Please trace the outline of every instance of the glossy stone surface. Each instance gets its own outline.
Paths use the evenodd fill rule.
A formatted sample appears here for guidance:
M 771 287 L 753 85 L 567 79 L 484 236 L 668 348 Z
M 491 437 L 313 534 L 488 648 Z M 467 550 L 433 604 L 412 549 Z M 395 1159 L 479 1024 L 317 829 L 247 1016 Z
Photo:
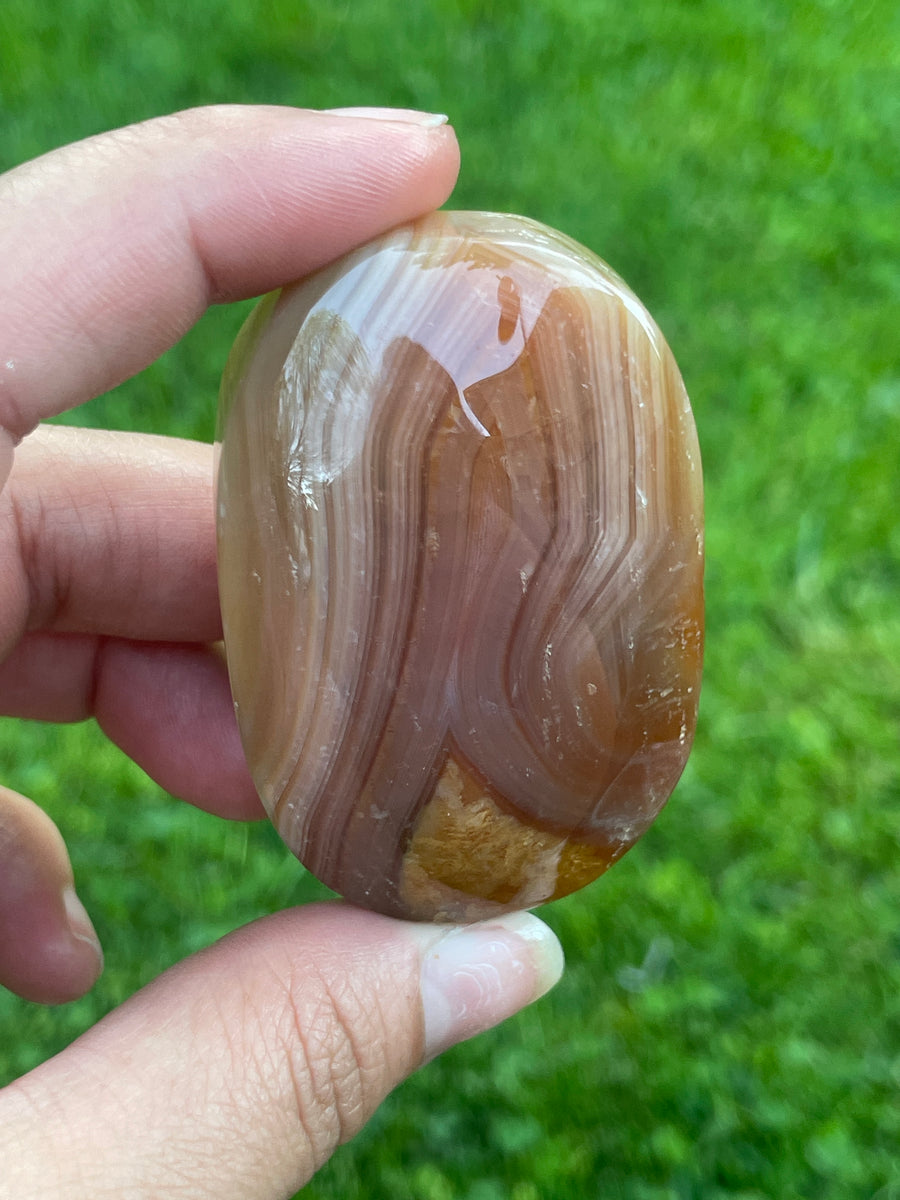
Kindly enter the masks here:
M 323 881 L 355 903 L 407 918 L 468 920 L 562 896 L 591 881 L 627 850 L 656 816 L 681 774 L 695 730 L 702 652 L 702 494 L 699 454 L 687 397 L 671 352 L 641 303 L 606 265 L 568 238 L 523 218 L 474 213 L 441 213 L 388 234 L 307 280 L 261 301 L 237 341 L 223 384 L 219 486 L 220 588 L 233 694 L 248 760 L 266 808 L 291 850 Z

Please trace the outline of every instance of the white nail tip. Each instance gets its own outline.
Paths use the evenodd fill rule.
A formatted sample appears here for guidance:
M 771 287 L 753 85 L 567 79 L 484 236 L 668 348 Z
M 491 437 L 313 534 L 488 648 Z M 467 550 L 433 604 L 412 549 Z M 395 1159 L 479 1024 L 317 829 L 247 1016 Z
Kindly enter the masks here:
M 515 913 L 496 920 L 450 929 L 426 950 L 422 961 L 421 990 L 425 1028 L 426 1058 L 431 1058 L 445 1049 L 490 1028 L 542 996 L 559 980 L 563 967 L 563 954 L 557 938 L 545 924 L 528 913 Z

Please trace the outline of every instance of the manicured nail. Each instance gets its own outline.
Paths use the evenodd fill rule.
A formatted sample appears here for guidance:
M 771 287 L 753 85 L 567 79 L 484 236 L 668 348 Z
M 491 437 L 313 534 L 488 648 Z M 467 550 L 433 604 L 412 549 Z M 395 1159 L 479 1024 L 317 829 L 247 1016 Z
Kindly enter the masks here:
M 455 1044 L 488 1029 L 544 995 L 559 980 L 564 966 L 563 953 L 556 936 L 545 924 L 529 913 L 519 913 L 471 926 L 452 928 L 426 951 L 423 961 L 421 990 L 425 1021 L 425 1055 L 428 1060 Z
M 435 128 L 448 123 L 448 116 L 444 114 L 427 113 L 416 110 L 393 108 L 367 107 L 347 107 L 327 110 L 322 110 L 332 115 L 414 124 L 426 128 Z
M 88 914 L 76 893 L 74 888 L 70 885 L 63 890 L 63 902 L 70 932 L 73 938 L 80 942 L 90 945 L 94 950 L 102 969 L 103 957 L 101 945 Z

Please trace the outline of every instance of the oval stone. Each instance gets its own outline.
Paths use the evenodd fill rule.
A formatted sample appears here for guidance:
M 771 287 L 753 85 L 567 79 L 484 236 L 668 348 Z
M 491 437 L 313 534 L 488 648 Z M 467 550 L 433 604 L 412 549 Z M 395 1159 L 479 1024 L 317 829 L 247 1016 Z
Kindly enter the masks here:
M 245 752 L 266 809 L 289 847 L 316 876 L 354 903 L 405 918 L 467 921 L 561 897 L 591 881 L 627 850 L 657 815 L 683 770 L 695 728 L 702 658 L 702 484 L 695 429 L 681 376 L 661 333 L 637 298 L 608 266 L 570 239 L 523 217 L 443 211 L 389 233 L 313 276 L 262 300 L 238 337 L 223 383 L 218 504 L 220 590 L 230 677 Z

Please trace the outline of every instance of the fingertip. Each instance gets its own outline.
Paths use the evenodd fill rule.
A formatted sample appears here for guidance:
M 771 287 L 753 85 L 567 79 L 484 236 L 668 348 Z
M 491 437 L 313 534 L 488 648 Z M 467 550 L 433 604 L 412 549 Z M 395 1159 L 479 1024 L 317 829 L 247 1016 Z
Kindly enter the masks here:
M 455 132 L 444 116 L 399 109 L 320 110 L 274 106 L 228 106 L 189 110 L 161 120 L 175 128 L 173 157 L 190 153 L 193 168 L 189 177 L 174 180 L 183 211 L 190 216 L 191 248 L 198 253 L 207 284 L 206 302 L 227 302 L 266 292 L 310 273 L 389 228 L 439 208 L 451 194 L 459 172 L 460 154 Z M 200 153 L 196 147 L 197 125 L 204 131 Z M 375 113 L 391 114 L 372 119 Z
M 59 1004 L 78 998 L 91 988 L 102 970 L 102 953 L 95 931 L 73 888 L 71 866 L 62 835 L 47 815 L 28 798 L 0 786 L 0 983 L 24 999 L 45 1004 Z
M 61 899 L 62 915 L 56 935 L 46 941 L 41 958 L 41 977 L 32 987 L 27 995 L 22 991 L 24 998 L 48 1005 L 60 1005 L 79 999 L 92 989 L 103 971 L 104 959 L 101 944 L 88 914 L 72 885 L 63 888 Z
M 540 999 L 556 986 L 562 977 L 565 966 L 565 958 L 562 946 L 556 934 L 546 923 L 530 912 L 520 912 L 507 915 L 501 922 L 508 933 L 521 939 L 526 944 L 534 971 L 535 990 L 530 1002 Z
M 546 994 L 560 980 L 564 965 L 562 946 L 550 928 L 532 914 L 523 912 L 468 926 L 451 928 L 427 949 L 422 958 L 421 991 L 424 1020 L 426 1062 L 454 1044 L 486 1031 Z
M 53 153 L 0 179 L 8 214 L 2 230 L 6 332 L 4 357 L 15 366 L 15 389 L 0 387 L 0 420 L 17 438 L 48 416 L 109 388 L 150 362 L 188 330 L 208 304 L 249 297 L 293 281 L 390 228 L 441 206 L 452 192 L 459 166 L 459 150 L 452 127 L 399 119 L 382 120 L 277 106 L 225 106 L 190 110 L 96 137 Z
M 228 191 L 228 203 L 244 209 L 243 228 L 252 231 L 257 245 L 268 242 L 278 249 L 275 256 L 256 254 L 248 265 L 245 253 L 231 258 L 232 241 L 205 240 L 202 230 L 198 242 L 205 262 L 218 264 L 208 274 L 214 282 L 212 298 L 219 302 L 256 294 L 304 276 L 390 228 L 439 208 L 451 194 L 459 174 L 460 152 L 455 132 L 448 121 L 434 122 L 444 114 L 408 114 L 410 110 L 384 110 L 392 115 L 374 119 L 360 111 L 275 110 L 264 137 L 246 158 L 247 172 L 256 175 L 259 189 L 266 188 L 269 209 L 246 214 L 246 179 L 239 177 Z M 280 167 L 276 176 L 270 168 L 273 157 Z M 278 227 L 272 227 L 271 214 L 278 214 Z
M 4 913 L 5 925 L 0 942 L 2 983 L 17 995 L 30 1002 L 51 1006 L 66 1004 L 81 998 L 94 986 L 102 972 L 104 961 L 101 945 L 91 922 L 73 887 L 69 885 L 55 898 L 47 895 L 34 897 L 32 909 L 23 919 L 11 921 Z

